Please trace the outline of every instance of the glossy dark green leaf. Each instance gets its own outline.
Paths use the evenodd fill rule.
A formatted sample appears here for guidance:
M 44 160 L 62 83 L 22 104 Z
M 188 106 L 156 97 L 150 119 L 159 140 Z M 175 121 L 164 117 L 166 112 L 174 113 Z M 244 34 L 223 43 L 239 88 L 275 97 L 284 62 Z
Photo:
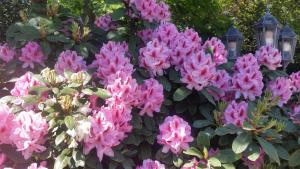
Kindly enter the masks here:
M 248 146 L 252 141 L 252 137 L 251 134 L 244 132 L 246 133 L 243 133 L 237 136 L 234 140 L 232 146 L 232 150 L 237 154 L 244 152 Z
M 213 124 L 211 121 L 207 120 L 197 120 L 193 122 L 193 127 L 196 128 L 201 128 L 206 127 Z
M 300 149 L 298 150 L 297 150 L 290 155 L 292 156 L 290 156 L 288 161 L 289 165 L 289 166 L 294 167 L 299 166 L 300 164 Z
M 258 137 L 257 138 L 257 139 L 259 143 L 267 155 L 273 160 L 279 164 L 280 164 L 280 162 L 278 154 L 276 149 L 273 145 L 273 144 L 270 143 L 262 138 Z
M 173 96 L 173 100 L 176 101 L 181 101 L 183 100 L 192 93 L 192 91 L 183 86 L 179 88 L 175 91 L 175 92 Z

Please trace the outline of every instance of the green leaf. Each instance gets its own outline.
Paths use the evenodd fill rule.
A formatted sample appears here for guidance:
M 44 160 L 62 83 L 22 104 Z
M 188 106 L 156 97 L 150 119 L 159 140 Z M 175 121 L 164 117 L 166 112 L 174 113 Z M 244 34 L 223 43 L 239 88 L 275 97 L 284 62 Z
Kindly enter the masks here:
M 150 145 L 148 144 L 141 144 L 143 145 L 139 147 L 139 152 L 138 156 L 140 160 L 144 160 L 150 158 L 151 156 L 151 152 L 152 150 Z
M 234 165 L 232 164 L 224 164 L 221 166 L 225 169 L 236 169 Z
M 26 104 L 30 104 L 37 103 L 39 98 L 38 96 L 32 95 L 28 95 L 23 97 L 22 98 Z
M 68 164 L 71 158 L 67 156 L 64 155 L 66 154 L 62 154 L 58 156 L 55 160 L 54 167 L 53 169 L 61 169 L 65 168 Z
M 181 77 L 179 71 L 177 71 L 174 69 L 170 69 L 169 73 L 168 76 L 169 74 L 169 79 L 175 83 L 180 83 L 181 82 L 180 79 Z
M 85 158 L 84 153 L 83 155 L 81 151 L 76 151 L 74 150 L 72 154 L 72 157 L 75 162 L 75 166 L 78 167 L 84 167 L 85 165 Z
M 170 92 L 172 88 L 171 84 L 170 83 L 166 77 L 162 76 L 158 77 L 157 79 L 163 86 L 166 91 Z
M 129 158 L 126 159 L 126 160 L 122 162 L 122 165 L 124 169 L 133 169 L 134 164 L 135 165 L 133 160 Z
M 203 158 L 202 154 L 198 149 L 194 147 L 190 147 L 190 148 L 186 150 L 183 152 L 184 154 L 193 156 L 197 157 L 201 159 Z
M 46 57 L 47 56 L 51 53 L 51 47 L 49 43 L 45 41 L 41 41 L 43 42 L 40 42 L 40 45 L 43 51 L 43 53 Z
M 259 158 L 260 154 L 260 147 L 255 143 L 253 143 L 249 145 L 245 153 L 244 152 L 245 157 L 246 155 L 248 159 L 252 161 L 255 161 Z
M 124 16 L 125 12 L 125 9 L 123 8 L 119 8 L 115 10 L 114 10 L 112 14 L 111 15 L 113 21 L 119 20 L 120 19 Z
M 257 139 L 259 143 L 265 152 L 269 157 L 280 165 L 280 162 L 276 148 L 273 146 L 274 145 L 270 143 L 263 139 L 264 138 L 257 137 Z
M 179 168 L 183 163 L 183 161 L 180 157 L 174 156 L 173 157 L 173 162 L 174 166 Z
M 197 139 L 197 145 L 200 146 L 200 145 L 204 146 L 208 148 L 210 145 L 210 139 L 209 135 L 205 132 L 204 131 L 200 131 L 198 134 Z
M 223 149 L 225 150 L 220 150 L 219 154 L 216 157 L 223 163 L 232 163 L 238 160 L 242 157 L 242 154 L 236 154 L 230 149 Z
M 299 166 L 300 164 L 300 148 L 298 151 L 297 149 L 294 153 L 293 152 L 289 158 L 288 163 L 290 164 L 288 165 L 292 167 Z
M 30 92 L 33 92 L 31 91 L 38 93 L 36 94 L 40 94 L 51 89 L 47 88 L 49 87 L 43 86 L 34 86 L 30 88 Z
M 108 91 L 106 90 L 101 88 L 97 88 L 97 90 L 94 94 L 101 98 L 102 99 L 106 99 L 110 97 L 111 97 Z
M 285 160 L 289 160 L 290 155 L 289 154 L 287 150 L 283 147 L 278 145 L 279 146 L 275 146 L 277 150 L 278 156 L 279 154 L 279 157 Z
M 66 125 L 68 129 L 73 129 L 75 126 L 75 122 L 72 116 L 66 116 L 64 120 L 65 124 Z
M 215 167 L 221 167 L 222 164 L 221 164 L 220 160 L 214 157 L 213 157 L 209 159 L 208 162 L 209 164 Z
M 55 42 L 56 43 L 57 42 L 70 43 L 71 41 L 69 38 L 61 34 L 57 35 L 53 35 L 47 36 L 47 40 L 51 42 Z
M 78 91 L 74 89 L 69 87 L 65 87 L 61 90 L 60 94 L 63 95 L 71 95 L 77 92 Z
M 65 138 L 66 134 L 65 136 L 65 132 L 60 133 L 57 137 L 56 135 L 55 141 L 55 144 L 56 146 L 63 142 Z
M 207 120 L 197 120 L 193 122 L 193 127 L 196 128 L 201 128 L 206 127 L 213 124 L 211 121 Z
M 183 100 L 192 93 L 192 91 L 183 86 L 179 88 L 175 91 L 175 92 L 173 96 L 173 100 L 176 101 L 181 101 Z
M 232 146 L 232 150 L 237 154 L 241 153 L 246 150 L 248 146 L 252 141 L 252 136 L 248 133 L 243 133 L 239 135 L 234 139 Z
M 218 127 L 215 132 L 217 135 L 222 136 L 229 134 L 234 134 L 238 132 L 239 131 L 241 131 L 239 128 L 232 124 L 230 124 L 222 127 Z
M 201 95 L 202 93 L 205 97 L 211 104 L 216 105 L 216 104 L 212 96 L 208 93 L 207 89 L 202 89 L 201 91 Z
M 84 89 L 83 88 L 82 93 L 83 93 L 87 95 L 89 95 L 89 96 L 94 94 L 93 90 L 92 90 L 88 88 Z

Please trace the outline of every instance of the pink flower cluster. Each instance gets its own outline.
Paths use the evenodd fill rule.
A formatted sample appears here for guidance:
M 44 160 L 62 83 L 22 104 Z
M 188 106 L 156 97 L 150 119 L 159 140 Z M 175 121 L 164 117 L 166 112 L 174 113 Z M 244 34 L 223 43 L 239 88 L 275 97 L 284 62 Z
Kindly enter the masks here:
M 290 76 L 290 78 L 292 85 L 293 92 L 300 92 L 300 71 L 299 71 L 295 73 L 292 73 Z
M 161 42 L 157 39 L 151 40 L 153 41 L 148 42 L 146 47 L 140 49 L 140 55 L 139 60 L 140 66 L 145 68 L 149 71 L 152 76 L 161 75 L 159 76 L 163 75 L 165 69 L 167 69 L 170 67 L 170 63 L 171 51 L 167 46 L 165 43 Z
M 12 60 L 16 55 L 16 53 L 15 49 L 10 47 L 7 43 L 0 45 L 0 59 L 1 59 L 6 62 L 8 62 Z
M 10 108 L 6 105 L 3 104 L 2 106 L 0 103 L 0 144 L 11 144 L 12 142 L 9 138 L 12 131 L 13 126 L 14 126 L 13 122 L 14 118 L 15 118 L 13 113 L 12 113 Z
M 268 69 L 272 70 L 276 70 L 277 68 L 283 66 L 281 65 L 281 61 L 282 59 L 281 54 L 278 49 L 275 48 L 271 46 L 263 46 L 257 51 L 256 51 L 255 55 L 258 59 L 259 64 L 266 66 Z
M 214 77 L 211 82 L 212 85 L 218 88 L 218 91 L 209 90 L 209 93 L 217 100 L 223 99 L 225 96 L 226 92 L 230 91 L 231 87 L 231 78 L 229 74 L 224 70 L 217 70 L 214 76 Z
M 205 50 L 211 53 L 213 57 L 213 61 L 218 65 L 222 64 L 227 62 L 227 52 L 224 45 L 221 41 L 221 40 L 215 37 L 213 37 L 205 42 L 203 46 L 204 50 Z
M 168 5 L 163 2 L 161 2 L 157 3 L 156 0 L 134 0 L 133 2 L 137 10 L 139 11 L 142 18 L 150 22 L 156 21 L 159 22 L 165 21 L 169 21 L 171 16 Z
M 65 51 L 63 51 L 59 56 L 58 60 L 55 65 L 55 69 L 59 74 L 63 74 L 65 71 L 78 72 L 86 69 L 86 65 L 85 61 L 84 61 L 82 56 L 78 56 L 76 52 L 75 51 L 67 50 Z
M 248 104 L 244 101 L 242 101 L 238 103 L 236 101 L 232 101 L 228 106 L 225 111 L 224 114 L 224 120 L 225 124 L 233 124 L 240 127 L 242 126 L 244 122 L 248 117 L 247 112 Z
M 259 70 L 259 66 L 255 57 L 251 54 L 247 54 L 237 59 L 235 66 L 236 71 L 232 78 L 232 87 L 236 92 L 236 98 L 239 98 L 242 94 L 245 99 L 255 100 L 255 97 L 260 96 L 261 96 L 263 87 L 264 87 L 263 80 L 263 76 L 261 72 Z
M 135 169 L 165 169 L 165 165 L 161 164 L 159 161 L 155 161 L 148 159 L 143 161 L 143 165 L 141 166 L 139 166 Z
M 212 60 L 209 54 L 204 54 L 206 53 L 202 50 L 200 51 L 195 52 L 197 53 L 193 53 L 191 57 L 185 59 L 183 64 L 181 70 L 180 70 L 182 78 L 181 79 L 182 82 L 187 84 L 187 88 L 191 89 L 192 90 L 194 88 L 198 91 L 202 90 L 204 87 L 208 86 L 210 82 L 213 78 L 216 71 L 215 65 Z
M 179 33 L 176 26 L 174 24 L 170 23 L 166 22 L 168 23 L 162 23 L 157 27 L 153 33 L 153 37 L 155 40 L 155 38 L 159 40 L 160 42 L 164 42 L 169 48 L 172 42 L 173 43 L 176 38 L 177 37 Z
M 243 164 L 249 168 L 250 169 L 262 169 L 265 161 L 264 159 L 265 155 L 265 152 L 261 149 L 260 148 L 260 153 L 258 159 L 257 159 L 254 161 L 249 160 L 247 157 L 243 157 L 242 160 L 243 160 Z
M 25 68 L 30 67 L 32 70 L 34 67 L 34 65 L 35 63 L 44 66 L 44 63 L 45 57 L 40 46 L 37 42 L 31 42 L 33 41 L 29 42 L 21 49 L 21 56 L 19 58 L 20 61 L 24 62 L 23 66 L 21 67 Z
M 137 32 L 138 37 L 145 43 L 149 42 L 152 38 L 153 34 L 153 30 L 151 29 L 144 29 L 142 30 Z
M 294 124 L 300 124 L 300 105 L 293 105 L 291 108 L 291 112 L 288 113 L 290 114 L 288 114 L 290 118 Z
M 278 97 L 279 97 L 278 107 L 279 106 L 281 107 L 288 102 L 291 97 L 293 93 L 292 91 L 292 87 L 291 80 L 287 78 L 281 77 L 279 77 L 274 80 L 270 82 L 268 87 L 269 89 L 272 93 L 273 98 Z
M 0 168 L 3 169 L 4 169 L 5 165 L 4 167 L 4 164 L 6 160 L 6 155 L 5 154 L 0 152 Z
M 96 26 L 106 31 L 107 31 L 113 27 L 112 20 L 112 19 L 111 15 L 107 14 L 96 18 L 95 22 L 94 22 Z
M 175 115 L 174 116 L 170 116 L 166 117 L 164 121 L 159 127 L 160 133 L 157 137 L 157 141 L 158 143 L 163 145 L 163 147 L 162 152 L 167 153 L 170 149 L 174 154 L 178 154 L 183 150 L 185 150 L 189 148 L 189 147 L 188 143 L 193 141 L 193 137 L 191 135 L 191 128 L 188 123 L 181 118 Z
M 153 112 L 160 112 L 160 108 L 164 100 L 163 90 L 163 86 L 156 80 L 154 79 L 148 79 L 144 81 L 144 84 L 140 85 L 139 88 L 139 103 L 138 107 L 141 109 L 140 114 L 141 115 L 147 114 L 148 116 L 153 117 Z

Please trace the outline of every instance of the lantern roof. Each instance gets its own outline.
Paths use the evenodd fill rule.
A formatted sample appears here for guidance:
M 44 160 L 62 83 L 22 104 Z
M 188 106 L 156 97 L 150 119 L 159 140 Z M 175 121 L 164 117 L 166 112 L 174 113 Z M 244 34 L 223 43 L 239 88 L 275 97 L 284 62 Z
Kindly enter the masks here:
M 296 33 L 292 30 L 294 29 L 292 29 L 286 24 L 283 28 L 280 33 L 280 38 L 287 38 L 296 39 L 297 37 Z
M 273 28 L 279 27 L 280 29 L 281 25 L 279 21 L 278 21 L 276 17 L 273 16 L 270 12 L 269 8 L 268 8 L 264 16 L 259 19 L 258 22 L 255 23 L 254 26 L 256 28 L 270 27 Z
M 236 28 L 232 25 L 225 34 L 225 36 L 224 34 L 225 38 L 232 38 L 233 40 L 233 38 L 242 40 L 243 38 L 243 36 L 241 32 Z

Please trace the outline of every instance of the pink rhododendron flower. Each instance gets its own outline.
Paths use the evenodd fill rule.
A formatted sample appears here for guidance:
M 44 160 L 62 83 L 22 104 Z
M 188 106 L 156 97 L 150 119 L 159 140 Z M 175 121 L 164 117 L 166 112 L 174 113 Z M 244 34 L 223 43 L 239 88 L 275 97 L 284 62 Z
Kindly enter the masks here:
M 163 145 L 163 147 L 162 152 L 167 153 L 170 149 L 174 154 L 178 154 L 183 150 L 185 150 L 189 148 L 189 147 L 188 143 L 193 141 L 193 137 L 191 135 L 191 128 L 188 123 L 181 118 L 175 115 L 173 116 L 168 116 L 164 121 L 159 127 L 160 133 L 157 137 L 157 141 L 158 143 Z
M 281 65 L 281 61 L 282 59 L 281 54 L 278 49 L 275 48 L 271 46 L 263 46 L 258 50 L 256 51 L 255 55 L 258 59 L 259 64 L 266 66 L 268 69 L 272 70 L 276 70 L 277 68 L 283 66 Z
M 36 79 L 34 78 L 32 73 L 31 72 L 27 72 L 16 81 L 15 84 L 14 88 L 11 91 L 11 95 L 16 96 L 24 96 L 28 95 L 30 88 L 34 86 L 44 86 L 44 84 L 40 82 Z
M 291 112 L 288 113 L 288 114 L 290 118 L 294 124 L 300 124 L 300 105 L 293 105 L 291 108 Z
M 189 58 L 195 53 L 201 49 L 201 39 L 198 35 L 198 33 L 191 29 L 186 29 L 185 32 L 178 34 L 176 38 L 172 41 L 171 46 L 172 52 L 171 61 L 172 65 L 174 65 L 176 70 L 178 70 L 181 68 L 185 58 Z
M 157 38 L 160 42 L 163 42 L 168 45 L 169 48 L 170 46 L 170 44 L 175 40 L 179 33 L 176 26 L 174 24 L 170 23 L 161 23 L 156 29 L 153 33 L 153 38 Z
M 13 131 L 10 137 L 14 144 L 17 148 L 17 151 L 21 151 L 22 154 L 25 159 L 29 159 L 34 152 L 42 152 L 47 149 L 43 145 L 45 142 L 45 137 L 47 133 L 48 129 L 48 125 L 46 119 L 42 117 L 41 113 L 36 113 L 32 111 L 23 111 L 18 114 L 14 120 L 15 124 L 13 128 Z
M 227 53 L 226 49 L 224 45 L 221 41 L 221 40 L 215 37 L 213 37 L 205 42 L 203 46 L 204 50 L 208 51 L 212 54 L 213 58 L 213 61 L 218 65 L 222 64 L 227 62 Z
M 104 155 L 110 156 L 114 156 L 114 152 L 113 152 L 112 148 L 120 144 L 123 139 L 127 137 L 126 133 L 130 132 L 132 128 L 129 123 L 131 119 L 131 109 L 127 106 L 121 103 L 119 103 L 106 107 L 102 107 L 100 111 L 96 112 L 93 116 L 91 120 L 91 124 L 92 126 L 90 132 L 90 136 L 85 139 L 84 149 L 83 150 L 84 154 L 88 154 L 93 148 L 97 148 L 97 155 L 100 161 L 101 161 Z
M 134 0 L 134 3 L 137 10 L 139 11 L 142 18 L 150 22 L 156 21 L 158 22 L 165 21 L 169 21 L 171 15 L 168 6 L 163 2 L 157 3 L 156 0 Z
M 262 149 L 260 149 L 260 153 L 258 159 L 257 159 L 254 161 L 249 160 L 247 157 L 243 157 L 242 160 L 243 160 L 243 164 L 249 168 L 250 169 L 262 169 L 265 161 L 264 159 L 265 153 Z
M 139 166 L 135 169 L 165 169 L 165 165 L 161 164 L 159 161 L 155 161 L 148 159 L 143 161 L 143 165 L 141 166 Z
M 212 85 L 218 88 L 220 90 L 216 91 L 208 90 L 209 93 L 212 94 L 215 99 L 218 100 L 223 99 L 221 98 L 225 97 L 226 92 L 230 90 L 231 88 L 231 78 L 229 74 L 224 70 L 217 70 L 217 71 L 214 76 L 214 77 L 211 82 L 211 86 Z
M 235 63 L 235 70 L 238 72 L 244 72 L 248 73 L 252 71 L 257 71 L 261 68 L 260 67 L 258 63 L 257 59 L 253 54 L 249 53 L 250 54 L 243 55 L 242 57 L 238 57 Z
M 0 144 L 11 144 L 12 142 L 9 138 L 14 124 L 13 119 L 14 121 L 14 115 L 11 110 L 8 106 L 4 104 L 0 104 Z
M 33 41 L 29 42 L 21 49 L 21 56 L 19 58 L 20 61 L 24 62 L 23 66 L 21 67 L 25 68 L 30 67 L 32 70 L 34 67 L 34 65 L 35 63 L 44 66 L 44 63 L 45 57 L 40 46 L 37 42 L 31 42 Z
M 170 21 L 171 17 L 171 13 L 170 12 L 169 7 L 166 3 L 161 1 L 156 7 L 155 12 L 157 12 L 156 21 L 159 22 L 163 22 Z
M 96 18 L 95 23 L 96 26 L 106 31 L 107 31 L 112 28 L 112 19 L 111 15 L 107 14 Z
M 145 43 L 149 42 L 152 38 L 153 33 L 152 29 L 143 29 L 145 30 L 138 31 L 137 34 L 140 39 L 141 37 L 141 40 Z
M 278 107 L 279 106 L 281 107 L 288 102 L 292 95 L 292 87 L 291 80 L 287 78 L 282 77 L 278 77 L 273 81 L 270 82 L 268 87 L 272 93 L 273 98 L 278 97 L 279 97 Z
M 121 43 L 109 41 L 108 43 L 103 45 L 100 51 L 96 56 L 96 60 L 89 66 L 97 68 L 97 76 L 102 79 L 104 80 L 104 84 L 110 83 L 109 82 L 110 76 L 117 74 L 115 73 L 119 71 L 129 74 L 127 75 L 131 75 L 133 71 L 133 66 L 130 62 L 130 60 L 126 55 L 128 51 L 128 46 L 125 42 Z M 112 81 L 115 78 L 111 78 Z
M 0 45 L 0 59 L 1 59 L 6 62 L 9 62 L 10 61 L 15 57 L 16 53 L 15 49 L 10 47 L 7 43 Z
M 4 153 L 0 153 L 0 167 L 1 169 L 4 168 L 4 164 L 6 160 L 6 155 Z
M 77 54 L 75 51 L 67 50 L 63 52 L 59 55 L 59 56 L 58 60 L 55 65 L 55 69 L 58 73 L 62 74 L 66 71 L 70 71 L 75 73 L 86 69 L 86 64 L 82 57 L 77 55 Z
M 29 166 L 28 167 L 27 169 L 49 169 L 47 168 L 46 167 L 46 162 L 41 162 L 39 166 L 38 165 L 37 163 L 33 163 Z
M 299 71 L 295 73 L 292 73 L 290 76 L 290 78 L 292 85 L 293 92 L 300 92 L 300 71 Z
M 144 81 L 144 84 L 143 84 L 139 86 L 140 96 L 139 95 L 140 102 L 138 107 L 141 108 L 140 115 L 142 115 L 146 114 L 151 117 L 153 117 L 153 112 L 160 112 L 160 108 L 164 100 L 163 90 L 163 86 L 156 80 L 151 78 Z
M 210 82 L 213 78 L 216 71 L 215 66 L 209 54 L 204 54 L 206 53 L 202 50 L 193 54 L 190 58 L 186 58 L 180 71 L 181 73 L 182 78 L 181 80 L 182 82 L 187 84 L 187 88 L 191 89 L 192 90 L 194 88 L 198 91 L 202 90 L 204 87 L 208 86 Z
M 227 107 L 224 113 L 224 120 L 225 124 L 233 124 L 240 127 L 242 126 L 244 121 L 248 118 L 247 113 L 248 104 L 244 101 L 242 101 L 238 103 L 236 101 L 232 101 Z
M 159 76 L 163 75 L 165 69 L 167 69 L 170 67 L 170 63 L 171 51 L 164 43 L 159 41 L 158 39 L 151 40 L 153 41 L 148 42 L 146 47 L 140 49 L 139 53 L 140 51 L 139 62 L 140 66 L 145 68 L 149 71 L 152 76 L 161 75 Z
M 89 107 L 93 110 L 98 110 L 99 108 L 97 104 L 98 100 L 98 96 L 96 95 L 92 95 L 88 97 L 90 105 Z

